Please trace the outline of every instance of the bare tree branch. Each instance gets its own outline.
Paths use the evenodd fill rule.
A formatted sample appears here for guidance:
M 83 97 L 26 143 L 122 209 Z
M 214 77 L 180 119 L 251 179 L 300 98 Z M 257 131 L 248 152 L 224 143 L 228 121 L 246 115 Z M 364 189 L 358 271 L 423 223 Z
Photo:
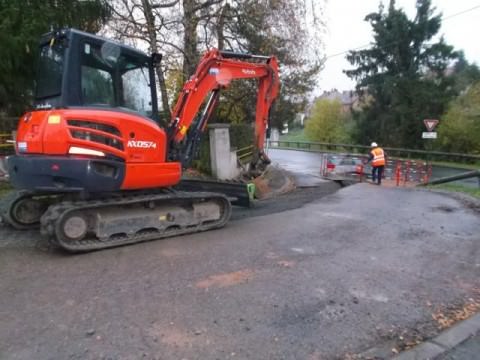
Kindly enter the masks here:
M 174 0 L 170 2 L 165 4 L 152 4 L 151 7 L 152 9 L 165 8 L 169 8 L 175 6 L 180 1 L 176 0 Z

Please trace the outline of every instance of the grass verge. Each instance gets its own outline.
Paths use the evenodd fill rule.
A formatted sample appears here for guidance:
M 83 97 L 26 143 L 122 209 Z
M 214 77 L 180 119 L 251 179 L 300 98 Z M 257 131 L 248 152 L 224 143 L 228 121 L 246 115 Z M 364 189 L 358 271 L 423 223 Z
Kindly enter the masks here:
M 434 185 L 428 186 L 428 188 L 435 189 L 440 189 L 453 192 L 458 192 L 468 194 L 475 197 L 480 199 L 480 187 L 476 188 L 461 185 L 455 184 L 441 184 L 439 185 Z
M 291 129 L 288 134 L 280 135 L 280 141 L 307 141 L 304 131 L 304 129 Z
M 480 165 L 479 163 L 471 164 L 461 163 L 438 161 L 432 161 L 431 163 L 432 165 L 448 167 L 461 169 L 470 170 L 476 170 L 480 169 Z

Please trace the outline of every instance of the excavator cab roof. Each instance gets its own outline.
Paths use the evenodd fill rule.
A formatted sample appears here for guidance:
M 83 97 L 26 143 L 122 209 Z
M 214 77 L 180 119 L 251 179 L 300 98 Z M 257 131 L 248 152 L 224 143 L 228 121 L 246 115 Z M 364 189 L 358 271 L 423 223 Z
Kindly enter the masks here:
M 40 41 L 40 52 L 35 95 L 35 109 L 44 109 L 78 107 L 111 108 L 122 111 L 133 111 L 155 120 L 158 115 L 155 80 L 153 68 L 153 62 L 156 57 L 149 56 L 144 53 L 129 46 L 74 29 L 64 29 L 44 34 Z

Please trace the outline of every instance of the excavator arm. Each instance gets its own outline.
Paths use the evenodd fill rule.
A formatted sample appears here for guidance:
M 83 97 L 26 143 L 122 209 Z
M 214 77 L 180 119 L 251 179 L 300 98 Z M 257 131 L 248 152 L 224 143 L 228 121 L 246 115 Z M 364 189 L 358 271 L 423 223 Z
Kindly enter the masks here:
M 235 53 L 213 49 L 205 53 L 198 66 L 196 71 L 185 84 L 175 105 L 167 132 L 170 146 L 169 155 L 170 160 L 176 160 L 181 161 L 184 167 L 189 166 L 199 144 L 201 135 L 204 131 L 219 99 L 220 90 L 228 87 L 232 80 L 243 79 L 258 79 L 258 87 L 256 111 L 255 142 L 257 150 L 261 156 L 263 152 L 265 133 L 268 126 L 269 112 L 272 105 L 278 94 L 280 85 L 278 63 L 276 57 L 272 57 Z M 207 97 L 202 114 L 198 114 Z M 257 62 L 244 61 L 253 60 Z

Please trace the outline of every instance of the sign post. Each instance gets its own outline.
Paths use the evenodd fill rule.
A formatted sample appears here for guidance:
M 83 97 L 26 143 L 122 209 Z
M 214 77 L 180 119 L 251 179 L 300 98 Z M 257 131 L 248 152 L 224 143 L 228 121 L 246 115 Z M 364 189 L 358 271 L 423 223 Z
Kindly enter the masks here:
M 439 121 L 440 120 L 432 119 L 424 119 L 423 121 L 427 130 L 427 132 L 423 132 L 422 134 L 422 138 L 425 139 L 436 139 L 437 137 L 437 133 L 433 131 L 437 125 Z
M 423 121 L 427 131 L 422 133 L 422 139 L 437 139 L 437 132 L 434 131 L 435 127 L 439 124 L 439 120 L 435 119 L 424 119 Z M 427 164 L 429 159 L 429 154 L 427 151 Z M 431 150 L 431 146 L 425 146 L 430 150 Z
M 437 133 L 435 132 L 423 132 L 422 134 L 422 138 L 425 139 L 436 139 L 437 137 Z

